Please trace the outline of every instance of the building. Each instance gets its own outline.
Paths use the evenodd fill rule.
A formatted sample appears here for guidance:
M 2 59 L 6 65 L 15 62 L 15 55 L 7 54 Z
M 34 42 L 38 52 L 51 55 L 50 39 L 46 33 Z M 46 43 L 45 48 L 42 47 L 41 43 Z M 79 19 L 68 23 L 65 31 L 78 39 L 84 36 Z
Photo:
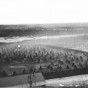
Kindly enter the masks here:
M 24 87 L 25 86 L 29 86 L 28 79 L 28 74 L 24 75 L 20 75 L 11 77 L 0 78 L 0 88 L 9 87 L 20 86 Z M 43 73 L 35 73 L 35 74 L 31 76 L 33 82 L 33 86 L 42 86 L 46 85 L 46 82 L 42 74 Z

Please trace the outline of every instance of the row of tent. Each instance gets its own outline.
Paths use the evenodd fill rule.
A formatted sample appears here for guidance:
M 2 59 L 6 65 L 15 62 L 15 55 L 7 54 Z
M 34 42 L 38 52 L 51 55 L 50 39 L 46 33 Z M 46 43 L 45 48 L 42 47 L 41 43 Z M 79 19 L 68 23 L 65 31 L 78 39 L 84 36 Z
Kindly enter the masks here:
M 0 75 L 1 79 L 3 77 L 15 76 L 19 75 L 23 75 L 28 73 L 30 72 L 27 72 L 25 68 L 24 68 L 22 72 L 19 74 L 17 73 L 19 72 L 13 71 L 12 74 L 8 74 L 4 69 L 1 73 L 0 71 Z
M 0 77 L 5 77 L 12 76 L 21 75 L 33 73 L 33 74 L 36 73 L 41 72 L 43 68 L 42 69 L 41 65 L 39 69 L 41 70 L 37 70 L 37 69 L 33 67 L 32 66 L 29 70 L 25 68 L 21 71 L 17 71 L 15 70 L 11 72 L 10 73 L 10 74 L 7 73 L 9 72 L 4 70 L 0 72 Z
M 88 68 L 80 68 L 82 69 L 78 68 L 76 69 L 70 70 L 66 70 L 53 72 L 42 72 L 43 75 L 45 79 L 48 79 L 59 78 L 71 76 L 80 75 L 84 74 L 88 74 Z M 32 73 L 36 73 L 32 71 L 34 70 L 32 69 L 31 68 L 31 72 L 27 72 L 24 68 L 22 72 L 22 73 L 19 74 L 15 71 L 13 71 L 13 73 L 9 75 L 3 70 L 0 74 L 0 77 L 4 77 L 13 76 L 22 75 Z

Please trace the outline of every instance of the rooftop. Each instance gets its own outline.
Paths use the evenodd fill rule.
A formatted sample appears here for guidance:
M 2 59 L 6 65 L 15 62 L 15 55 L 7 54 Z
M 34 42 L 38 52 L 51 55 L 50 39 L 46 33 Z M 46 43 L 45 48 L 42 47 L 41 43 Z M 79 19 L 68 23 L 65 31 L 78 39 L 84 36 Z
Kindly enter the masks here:
M 1 78 L 0 79 L 0 87 L 11 87 L 21 85 L 28 84 L 28 74 L 26 75 L 20 75 L 11 77 Z M 43 73 L 35 73 L 33 77 L 33 75 L 31 75 L 31 78 L 34 84 L 36 83 L 36 86 L 37 84 L 41 86 L 42 85 L 46 84 L 45 80 L 42 74 Z

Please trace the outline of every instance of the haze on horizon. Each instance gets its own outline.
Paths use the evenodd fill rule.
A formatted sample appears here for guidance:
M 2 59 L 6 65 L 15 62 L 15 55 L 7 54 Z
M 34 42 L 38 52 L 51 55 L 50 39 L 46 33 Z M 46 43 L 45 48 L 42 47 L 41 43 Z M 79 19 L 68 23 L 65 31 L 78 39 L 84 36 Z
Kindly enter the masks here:
M 81 23 L 88 22 L 88 0 L 20 0 L 22 1 L 18 0 L 0 0 L 0 24 L 41 24 L 58 23 L 78 23 L 83 22 Z

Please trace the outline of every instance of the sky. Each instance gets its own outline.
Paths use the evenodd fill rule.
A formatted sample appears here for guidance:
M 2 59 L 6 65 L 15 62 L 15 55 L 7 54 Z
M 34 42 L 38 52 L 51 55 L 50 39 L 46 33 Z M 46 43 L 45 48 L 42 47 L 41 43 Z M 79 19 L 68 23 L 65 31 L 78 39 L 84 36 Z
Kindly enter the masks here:
M 71 23 L 88 22 L 88 0 L 0 0 L 0 24 L 40 24 L 57 23 Z

